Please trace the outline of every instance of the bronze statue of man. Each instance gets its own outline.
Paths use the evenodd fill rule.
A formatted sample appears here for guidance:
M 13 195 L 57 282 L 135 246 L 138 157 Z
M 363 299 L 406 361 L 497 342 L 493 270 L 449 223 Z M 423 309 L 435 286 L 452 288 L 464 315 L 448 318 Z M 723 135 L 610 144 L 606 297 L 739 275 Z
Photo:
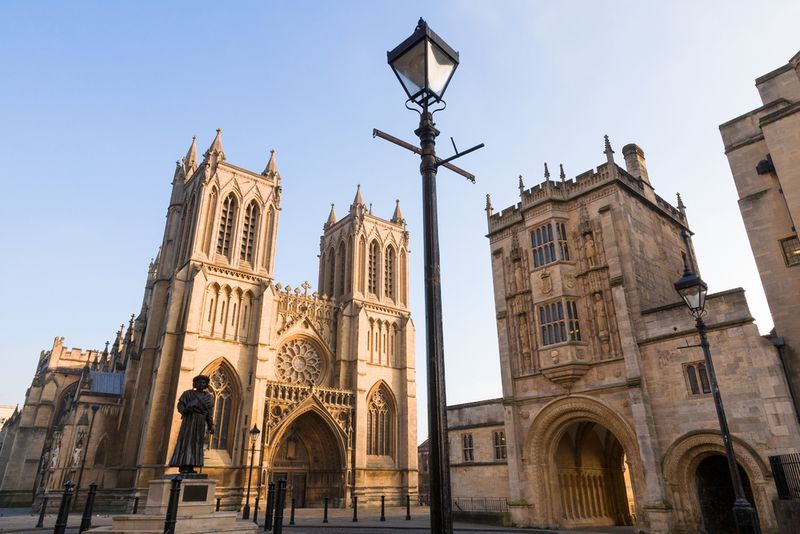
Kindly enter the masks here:
M 195 473 L 193 467 L 204 466 L 204 444 L 206 431 L 210 434 L 214 434 L 213 420 L 214 396 L 206 391 L 210 382 L 209 376 L 199 375 L 193 378 L 193 389 L 184 391 L 178 400 L 177 409 L 182 417 L 178 438 L 169 465 L 178 468 L 180 473 L 184 474 Z

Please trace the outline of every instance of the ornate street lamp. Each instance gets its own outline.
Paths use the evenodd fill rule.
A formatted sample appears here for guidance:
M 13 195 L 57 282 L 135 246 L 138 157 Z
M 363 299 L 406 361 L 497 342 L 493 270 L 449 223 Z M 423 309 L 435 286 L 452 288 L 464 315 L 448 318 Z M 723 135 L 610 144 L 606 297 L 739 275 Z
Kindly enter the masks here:
M 260 432 L 259 428 L 254 424 L 253 428 L 250 431 L 251 452 L 250 461 L 248 467 L 248 481 L 246 501 L 243 511 L 242 519 L 245 520 L 249 519 L 250 513 L 250 497 L 252 473 L 252 469 L 254 461 L 255 446 Z
M 431 476 L 431 500 L 430 504 L 431 532 L 438 534 L 452 534 L 451 497 L 446 414 L 440 268 L 436 187 L 436 175 L 439 166 L 443 166 L 474 181 L 474 176 L 451 164 L 450 161 L 480 148 L 482 144 L 444 159 L 437 158 L 435 151 L 435 139 L 440 133 L 435 127 L 432 115 L 446 106 L 442 99 L 459 61 L 459 55 L 420 19 L 413 33 L 398 46 L 386 54 L 388 62 L 408 97 L 405 107 L 420 113 L 420 122 L 415 134 L 420 138 L 420 148 L 374 129 L 373 134 L 405 148 L 421 156 L 420 172 L 422 177 L 423 199 L 424 272 L 425 290 L 428 411 Z M 442 104 L 438 109 L 430 110 L 431 105 Z
M 719 390 L 706 333 L 706 326 L 703 319 L 707 293 L 707 284 L 699 277 L 686 264 L 682 277 L 673 285 L 695 319 L 709 379 L 711 391 L 717 414 L 724 444 L 731 479 L 734 487 L 735 497 L 733 512 L 738 532 L 742 534 L 760 534 L 760 527 L 757 514 L 745 495 L 741 478 L 737 464 L 723 404 Z

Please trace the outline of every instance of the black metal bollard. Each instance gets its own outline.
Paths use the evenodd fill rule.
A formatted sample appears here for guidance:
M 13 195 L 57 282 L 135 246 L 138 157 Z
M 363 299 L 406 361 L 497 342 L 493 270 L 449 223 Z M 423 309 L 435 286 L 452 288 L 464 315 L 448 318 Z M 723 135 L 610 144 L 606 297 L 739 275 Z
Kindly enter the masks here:
M 381 510 L 380 521 L 384 522 L 385 520 L 386 522 L 385 513 L 385 496 L 381 495 Z
M 138 513 L 139 497 L 137 496 L 135 497 L 134 498 L 133 509 L 132 514 L 135 515 Z
M 274 534 L 282 534 L 283 519 L 286 493 L 286 480 L 279 480 L 277 484 L 275 498 L 274 530 Z
M 328 523 L 328 507 L 329 499 L 326 495 L 326 497 L 324 497 L 324 508 L 323 523 Z
M 216 504 L 215 511 L 218 512 L 220 511 L 221 499 L 221 497 L 217 497 L 216 500 Z
M 48 502 L 48 497 L 44 496 L 43 499 L 40 510 L 40 512 L 37 523 L 36 522 L 35 528 L 43 528 L 44 516 L 45 516 Z
M 71 481 L 68 480 L 64 485 L 64 491 L 60 505 L 58 514 L 53 534 L 65 534 L 68 520 L 68 515 L 75 484 Z
M 256 496 L 254 509 L 253 516 L 253 521 L 257 526 L 258 524 L 258 519 L 257 521 L 259 508 L 260 495 L 258 493 Z
M 411 520 L 410 505 L 410 495 L 407 494 L 406 505 L 406 515 L 405 520 Z
M 267 507 L 265 511 L 265 518 L 264 531 L 267 532 L 272 530 L 273 517 L 275 490 L 275 483 L 269 482 L 268 486 L 267 497 Z
M 83 513 L 79 530 L 79 534 L 91 528 L 92 516 L 93 508 L 97 490 L 97 484 L 93 481 L 89 486 L 89 490 Z
M 178 504 L 182 479 L 180 476 L 177 476 L 172 479 L 168 504 L 164 526 L 164 534 L 174 534 L 177 517 Z
M 353 517 L 352 522 L 358 522 L 358 499 L 357 495 L 352 497 L 353 505 Z
M 295 525 L 295 514 L 296 502 L 296 498 L 292 497 L 291 502 L 290 520 L 289 525 Z

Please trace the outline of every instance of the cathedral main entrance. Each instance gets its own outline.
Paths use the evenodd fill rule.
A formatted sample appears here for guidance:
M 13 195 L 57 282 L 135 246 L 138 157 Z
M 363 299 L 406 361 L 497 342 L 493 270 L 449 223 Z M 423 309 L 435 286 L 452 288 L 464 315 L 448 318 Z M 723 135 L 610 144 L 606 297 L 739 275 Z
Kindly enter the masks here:
M 571 423 L 564 431 L 555 452 L 563 525 L 568 526 L 607 526 L 632 524 L 633 494 L 625 460 L 625 452 L 619 441 L 608 429 L 597 423 L 589 421 Z
M 337 506 L 345 497 L 345 483 L 344 458 L 337 439 L 329 425 L 320 415 L 313 411 L 308 411 L 291 422 L 277 444 L 270 469 L 270 481 L 287 480 L 286 502 L 289 503 L 293 497 L 297 507 L 309 507 L 322 506 L 325 497 L 328 497 L 330 506 Z

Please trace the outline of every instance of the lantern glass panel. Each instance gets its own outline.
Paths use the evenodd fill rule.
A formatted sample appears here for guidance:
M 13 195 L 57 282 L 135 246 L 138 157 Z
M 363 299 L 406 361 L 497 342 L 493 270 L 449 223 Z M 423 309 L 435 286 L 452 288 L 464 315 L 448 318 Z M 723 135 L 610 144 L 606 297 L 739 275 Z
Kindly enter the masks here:
M 429 89 L 439 97 L 441 97 L 454 70 L 455 64 L 453 60 L 438 46 L 431 42 L 427 42 L 428 54 L 428 75 Z
M 425 40 L 421 40 L 402 55 L 394 60 L 392 66 L 399 77 L 407 93 L 412 96 L 419 92 L 425 85 L 425 50 L 426 44 Z

